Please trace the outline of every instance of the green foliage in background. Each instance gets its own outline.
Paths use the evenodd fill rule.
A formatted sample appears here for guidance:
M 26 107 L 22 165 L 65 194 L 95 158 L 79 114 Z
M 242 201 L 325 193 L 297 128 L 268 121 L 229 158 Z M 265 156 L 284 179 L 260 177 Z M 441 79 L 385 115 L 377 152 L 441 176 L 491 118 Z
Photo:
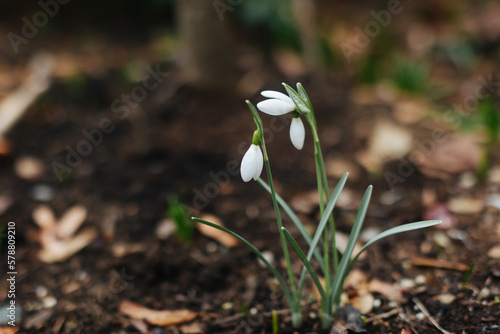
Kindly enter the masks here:
M 277 47 L 288 47 L 300 52 L 300 35 L 295 24 L 290 1 L 286 0 L 277 0 L 273 1 L 261 0 L 253 0 L 251 1 L 244 1 L 238 8 L 237 13 L 242 24 L 254 31 L 255 36 L 259 38 L 259 44 L 270 49 Z
M 167 200 L 168 207 L 167 210 L 167 216 L 175 222 L 176 226 L 176 234 L 181 241 L 188 243 L 192 241 L 193 234 L 195 226 L 193 222 L 190 218 L 189 212 L 187 207 L 179 201 L 177 197 L 172 197 Z
M 397 87 L 402 90 L 411 93 L 425 93 L 428 89 L 429 66 L 425 63 L 418 61 L 407 60 L 405 61 L 397 61 L 393 67 L 392 76 L 392 80 Z

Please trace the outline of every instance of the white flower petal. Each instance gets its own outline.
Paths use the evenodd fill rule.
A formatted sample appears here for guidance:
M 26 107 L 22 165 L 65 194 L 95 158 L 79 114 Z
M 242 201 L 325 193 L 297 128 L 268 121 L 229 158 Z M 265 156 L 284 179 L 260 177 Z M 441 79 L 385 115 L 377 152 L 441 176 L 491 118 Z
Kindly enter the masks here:
M 257 103 L 257 108 L 261 111 L 265 113 L 273 116 L 277 116 L 286 114 L 293 111 L 295 109 L 295 105 L 284 101 L 279 99 L 268 99 Z
M 298 118 L 292 118 L 290 129 L 290 137 L 291 141 L 295 148 L 299 149 L 300 151 L 303 147 L 305 138 L 305 129 L 302 121 L 299 116 Z
M 288 96 L 278 91 L 266 90 L 261 92 L 261 95 L 268 98 L 272 98 L 282 100 L 291 104 L 294 104 L 291 98 Z
M 253 175 L 253 179 L 256 180 L 259 178 L 262 172 L 263 168 L 263 164 L 264 164 L 262 152 L 261 153 L 260 147 L 257 146 L 257 151 L 254 162 L 255 173 Z
M 262 153 L 258 145 L 252 144 L 245 154 L 242 160 L 240 167 L 240 173 L 242 178 L 244 182 L 249 182 L 252 178 L 257 179 L 260 175 L 262 171 L 263 165 L 263 158 Z

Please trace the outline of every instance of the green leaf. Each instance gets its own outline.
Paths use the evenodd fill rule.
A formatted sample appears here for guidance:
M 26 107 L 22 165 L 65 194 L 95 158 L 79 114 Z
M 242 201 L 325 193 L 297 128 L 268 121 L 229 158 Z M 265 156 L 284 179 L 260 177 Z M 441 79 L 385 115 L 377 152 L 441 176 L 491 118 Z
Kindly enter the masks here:
M 309 233 L 303 224 L 293 210 L 287 203 L 283 198 L 276 193 L 276 198 L 278 203 L 291 220 L 297 229 L 306 242 L 310 245 L 312 241 L 312 239 Z M 320 265 L 322 270 L 324 270 L 324 265 L 322 256 L 318 249 L 314 249 L 314 255 Z M 271 194 L 271 190 L 268 184 L 260 177 L 257 181 L 267 192 Z
M 296 106 L 298 112 L 305 115 L 305 114 L 309 114 L 311 111 L 308 106 L 307 104 L 299 94 L 291 87 L 285 83 L 282 83 L 285 88 L 286 89 L 289 96 L 292 100 Z
M 338 306 L 344 280 L 348 273 L 350 261 L 349 261 L 360 233 L 366 214 L 371 196 L 373 187 L 370 185 L 367 189 L 363 197 L 350 234 L 346 248 L 338 267 L 338 270 L 332 283 L 331 305 Z
M 394 227 L 383 232 L 379 234 L 367 242 L 361 249 L 357 254 L 351 261 L 351 266 L 359 256 L 370 246 L 375 243 L 384 238 L 392 235 L 410 231 L 424 228 L 436 225 L 441 223 L 443 221 L 437 220 L 430 220 L 426 221 L 422 221 L 411 223 L 409 223 Z
M 310 261 L 315 250 L 322 236 L 324 230 L 328 222 L 329 218 L 347 180 L 349 173 L 345 173 L 343 177 L 340 179 L 330 197 L 326 207 L 321 218 L 310 246 L 307 256 L 307 260 Z M 304 285 L 305 279 L 305 267 L 302 271 L 298 284 L 299 288 L 299 296 L 301 293 Z
M 260 260 L 265 264 L 275 277 L 278 281 L 283 290 L 286 298 L 290 306 L 293 307 L 294 303 L 288 287 L 284 280 L 274 266 L 270 264 L 260 251 L 244 238 L 222 226 L 206 221 L 196 217 L 192 217 L 191 219 L 197 222 L 204 224 L 222 231 L 229 234 L 238 239 L 242 242 L 255 253 Z
M 292 247 L 303 263 L 310 275 L 317 288 L 320 293 L 322 300 L 325 301 L 326 299 L 325 291 L 324 290 L 319 279 L 306 256 L 291 234 L 283 226 L 282 230 L 286 238 Z

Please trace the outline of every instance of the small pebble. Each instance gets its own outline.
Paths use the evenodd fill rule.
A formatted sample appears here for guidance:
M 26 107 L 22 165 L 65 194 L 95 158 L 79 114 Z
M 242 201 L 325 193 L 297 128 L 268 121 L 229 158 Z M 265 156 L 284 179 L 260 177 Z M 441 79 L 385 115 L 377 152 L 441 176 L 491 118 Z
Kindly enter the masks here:
M 46 308 L 50 308 L 54 307 L 57 303 L 57 299 L 55 297 L 51 296 L 48 296 L 42 299 L 42 303 L 45 309 Z
M 226 302 L 222 304 L 221 308 L 224 310 L 231 310 L 233 307 L 233 303 L 229 302 Z
M 31 190 L 31 197 L 35 200 L 43 202 L 47 202 L 53 199 L 53 198 L 55 194 L 54 190 L 49 186 L 45 184 L 36 184 Z
M 382 305 L 382 301 L 379 299 L 375 299 L 373 302 L 373 306 L 374 308 L 378 308 Z
M 258 312 L 257 308 L 253 307 L 249 310 L 250 315 L 256 315 Z
M 427 277 L 426 279 L 425 275 L 419 274 L 421 275 L 416 276 L 414 282 L 418 285 L 425 285 L 427 282 Z
M 407 278 L 402 278 L 400 282 L 401 287 L 408 289 L 413 288 L 415 286 L 415 282 L 411 279 Z
M 433 238 L 434 242 L 440 247 L 446 249 L 450 247 L 451 245 L 451 241 L 449 237 L 444 233 L 441 231 L 439 231 L 434 233 Z
M 47 288 L 44 286 L 41 285 L 36 287 L 35 292 L 37 296 L 37 297 L 42 298 L 47 296 L 48 292 Z
M 420 312 L 416 314 L 416 318 L 419 320 L 424 320 L 426 318 L 424 314 L 421 312 Z
M 160 221 L 157 226 L 156 231 L 156 236 L 160 239 L 165 240 L 163 239 L 167 239 L 175 233 L 177 228 L 173 220 L 168 218 Z
M 478 296 L 479 299 L 484 299 L 489 297 L 490 295 L 490 291 L 487 287 L 483 287 L 485 288 L 482 288 Z
M 443 294 L 439 296 L 437 298 L 439 302 L 445 305 L 449 305 L 454 302 L 456 298 L 454 295 L 450 294 Z
M 315 319 L 317 318 L 317 314 L 315 312 L 311 311 L 308 315 L 310 319 Z
M 34 180 L 39 179 L 43 175 L 44 171 L 44 166 L 43 162 L 39 159 L 34 157 L 29 156 L 25 156 L 20 158 L 15 161 L 14 170 L 17 176 L 23 179 L 28 180 Z
M 271 251 L 266 251 L 262 252 L 263 257 L 272 265 L 274 265 L 275 260 L 274 255 Z M 266 268 L 266 266 L 264 262 L 262 260 L 258 259 L 258 261 L 259 265 L 263 268 Z

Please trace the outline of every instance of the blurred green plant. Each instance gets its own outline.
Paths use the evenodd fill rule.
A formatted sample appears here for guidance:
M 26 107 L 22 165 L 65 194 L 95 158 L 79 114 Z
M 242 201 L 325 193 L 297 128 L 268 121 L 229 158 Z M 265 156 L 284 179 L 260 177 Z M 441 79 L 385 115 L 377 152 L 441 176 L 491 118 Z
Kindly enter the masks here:
M 254 0 L 250 1 L 242 1 L 241 8 L 237 11 L 240 21 L 255 32 L 259 39 L 259 44 L 270 50 L 278 46 L 291 48 L 298 52 L 301 48 L 300 37 L 296 24 L 294 20 L 290 1 L 286 0 L 277 0 L 273 1 L 263 0 Z
M 464 275 L 463 280 L 462 278 L 461 286 L 460 290 L 464 290 L 466 285 L 469 281 L 473 271 L 474 267 L 474 263 L 472 263 L 469 268 Z
M 425 93 L 428 89 L 429 70 L 429 66 L 423 62 L 408 60 L 406 61 L 397 61 L 394 66 L 392 73 L 392 80 L 397 87 L 402 90 L 411 93 Z
M 192 241 L 195 225 L 190 218 L 188 207 L 180 202 L 176 196 L 167 199 L 167 217 L 173 220 L 176 226 L 176 234 L 178 238 L 182 241 L 186 243 L 190 243 Z

